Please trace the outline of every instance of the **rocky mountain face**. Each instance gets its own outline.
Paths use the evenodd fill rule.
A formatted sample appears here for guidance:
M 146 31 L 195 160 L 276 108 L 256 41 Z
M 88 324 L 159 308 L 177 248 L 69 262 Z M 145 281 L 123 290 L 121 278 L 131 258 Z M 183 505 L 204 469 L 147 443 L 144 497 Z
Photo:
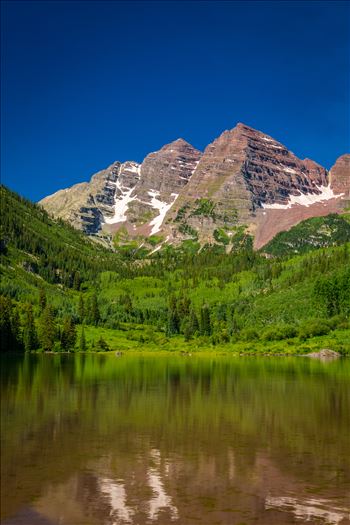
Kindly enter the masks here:
M 74 185 L 70 188 L 59 191 L 41 200 L 40 202 L 46 210 L 54 216 L 59 217 L 69 222 L 75 227 L 82 230 L 88 234 L 94 234 L 101 230 L 103 224 L 109 221 L 114 216 L 116 202 L 123 202 L 123 197 L 134 188 L 140 177 L 140 165 L 134 162 L 124 162 L 126 163 L 115 162 L 106 169 L 99 172 L 93 175 L 89 183 L 86 182 Z M 123 210 L 119 209 L 120 216 L 123 217 Z
M 229 229 L 236 226 L 237 222 L 254 226 L 257 212 L 263 209 L 289 207 L 291 202 L 303 204 L 304 194 L 310 202 L 321 200 L 328 184 L 327 171 L 311 160 L 301 161 L 283 145 L 266 135 L 239 123 L 234 129 L 225 132 L 205 149 L 204 153 L 184 193 L 180 195 L 171 211 L 170 220 L 181 223 L 179 231 L 186 229 L 184 224 L 188 225 L 202 242 L 210 242 L 213 232 L 219 228 L 225 228 L 230 233 Z M 172 228 L 172 234 L 176 237 L 176 229 Z M 210 213 L 206 208 L 212 204 Z
M 243 124 L 239 124 L 234 128 L 223 133 L 201 153 L 181 138 L 148 155 L 141 164 L 134 162 L 115 162 L 108 168 L 95 174 L 89 183 L 82 183 L 56 193 L 42 200 L 41 204 L 54 216 L 61 217 L 88 234 L 113 235 L 122 230 L 127 238 L 146 238 L 157 233 L 160 245 L 165 242 L 176 244 L 186 239 L 197 240 L 201 243 L 212 242 L 221 243 L 228 247 L 239 232 L 245 232 L 254 236 L 255 247 L 260 248 L 281 230 L 287 229 L 306 218 L 341 211 L 349 200 L 350 182 L 350 155 L 346 154 L 339 158 L 329 173 L 321 166 L 309 159 L 301 160 L 280 143 L 272 138 Z
M 149 234 L 158 232 L 165 215 L 189 180 L 202 154 L 183 139 L 179 139 L 148 155 L 141 164 L 132 161 L 122 163 L 116 162 L 106 169 L 99 172 L 92 177 L 89 183 L 78 184 L 47 197 L 40 202 L 51 214 L 69 221 L 72 225 L 88 234 L 95 234 L 102 231 L 114 233 L 122 226 L 126 228 L 131 235 Z
M 157 233 L 160 229 L 165 215 L 189 181 L 202 154 L 182 139 L 178 139 L 146 157 L 140 166 L 139 172 L 140 176 L 132 191 L 126 197 L 125 203 L 126 209 L 124 219 L 117 213 L 121 203 L 116 201 L 116 215 L 105 222 L 111 225 L 110 231 L 114 231 L 120 227 L 122 221 L 130 233 L 148 235 Z
M 330 171 L 330 184 L 333 191 L 337 194 L 343 194 L 348 200 L 350 197 L 350 154 L 345 154 L 338 158 L 335 164 Z

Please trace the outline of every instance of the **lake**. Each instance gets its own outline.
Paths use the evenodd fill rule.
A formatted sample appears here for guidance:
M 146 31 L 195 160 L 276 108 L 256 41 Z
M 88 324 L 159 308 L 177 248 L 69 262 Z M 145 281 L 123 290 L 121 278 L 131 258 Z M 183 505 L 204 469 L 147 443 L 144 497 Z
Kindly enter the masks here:
M 5 525 L 81 525 L 168 524 L 241 525 L 245 524 L 278 525 L 297 523 L 343 525 L 350 523 L 350 360 L 321 362 L 306 358 L 244 358 L 231 356 L 123 355 L 78 354 L 74 355 L 31 355 L 3 358 L 1 371 L 2 465 L 2 488 L 1 523 Z

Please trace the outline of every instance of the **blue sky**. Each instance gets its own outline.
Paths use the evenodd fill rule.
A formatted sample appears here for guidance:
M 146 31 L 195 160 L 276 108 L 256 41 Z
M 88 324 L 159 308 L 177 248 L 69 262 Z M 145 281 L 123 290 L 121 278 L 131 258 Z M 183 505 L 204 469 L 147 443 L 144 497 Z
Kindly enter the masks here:
M 92 174 L 117 160 L 141 160 L 150 152 L 181 136 L 201 150 L 223 131 L 243 122 L 269 134 L 282 142 L 301 158 L 310 157 L 329 169 L 338 156 L 349 150 L 350 91 L 349 76 L 349 3 L 333 1 L 257 2 L 148 1 L 134 2 L 92 1 L 30 2 L 10 1 L 2 4 L 2 181 L 11 188 L 34 200 L 77 182 L 89 179 Z

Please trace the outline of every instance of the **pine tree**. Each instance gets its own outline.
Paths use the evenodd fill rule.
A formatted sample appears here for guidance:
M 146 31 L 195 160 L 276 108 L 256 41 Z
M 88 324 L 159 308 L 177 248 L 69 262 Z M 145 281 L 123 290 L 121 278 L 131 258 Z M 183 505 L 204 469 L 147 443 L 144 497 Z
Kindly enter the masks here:
M 180 321 L 177 310 L 177 303 L 176 298 L 177 297 L 173 296 L 170 298 L 168 311 L 167 328 L 167 335 L 170 336 L 177 334 L 180 332 Z
M 74 274 L 73 285 L 73 289 L 78 291 L 79 290 L 80 290 L 81 279 L 80 278 L 80 274 L 79 272 L 75 272 Z
M 86 342 L 84 325 L 82 325 L 81 330 L 81 332 L 79 342 L 79 350 L 83 352 L 84 352 L 87 350 L 87 346 Z
M 17 307 L 13 306 L 11 314 L 11 328 L 12 332 L 15 342 L 16 350 L 19 350 L 22 345 L 21 332 L 21 323 L 19 313 Z
M 192 308 L 187 317 L 186 317 L 182 323 L 182 330 L 185 338 L 185 342 L 191 340 L 194 336 L 198 334 L 199 330 L 199 326 L 198 319 L 194 310 Z
M 104 340 L 102 336 L 100 336 L 100 337 L 96 344 L 96 350 L 99 351 L 108 351 L 110 350 L 109 346 L 105 340 Z
M 181 320 L 189 315 L 191 302 L 189 298 L 187 297 L 181 297 L 177 302 L 177 309 L 178 315 Z
M 4 296 L 0 296 L 0 334 L 1 352 L 6 352 L 13 351 L 17 349 L 16 339 L 13 332 L 12 327 L 12 322 L 11 322 L 13 306 L 12 302 L 10 298 Z
M 80 323 L 83 323 L 85 319 L 85 306 L 84 299 L 82 294 L 81 293 L 79 297 L 78 310 L 78 315 Z
M 36 349 L 38 344 L 37 337 L 36 329 L 34 321 L 33 309 L 31 304 L 27 304 L 29 305 L 25 305 L 24 317 L 23 330 L 23 338 L 24 348 L 26 352 L 28 352 Z
M 201 309 L 200 322 L 200 331 L 201 335 L 207 335 L 207 336 L 211 335 L 211 330 L 210 311 L 208 305 L 203 305 Z
M 122 295 L 119 300 L 119 302 L 124 308 L 125 312 L 129 315 L 131 314 L 133 309 L 132 300 L 129 294 L 128 293 L 123 295 Z
M 40 311 L 43 312 L 46 306 L 47 302 L 46 298 L 46 294 L 45 289 L 41 287 L 39 290 L 39 303 Z
M 56 328 L 54 314 L 52 307 L 50 305 L 46 305 L 46 306 L 40 318 L 39 317 L 38 334 L 39 340 L 41 347 L 44 351 L 52 351 L 54 344 L 56 336 Z
M 193 334 L 190 323 L 188 322 L 187 322 L 184 327 L 184 328 L 183 332 L 185 341 L 187 342 L 191 340 L 193 336 Z
M 95 293 L 91 298 L 90 315 L 90 320 L 92 325 L 93 323 L 96 327 L 97 326 L 100 320 L 100 314 L 98 306 L 97 297 L 97 296 Z
M 64 320 L 61 335 L 61 345 L 63 350 L 67 351 L 73 349 L 75 345 L 76 341 L 76 329 L 73 320 L 71 316 L 67 316 Z
M 192 309 L 190 313 L 190 319 L 189 324 L 192 336 L 198 333 L 199 331 L 199 324 L 197 316 L 195 312 L 196 311 Z

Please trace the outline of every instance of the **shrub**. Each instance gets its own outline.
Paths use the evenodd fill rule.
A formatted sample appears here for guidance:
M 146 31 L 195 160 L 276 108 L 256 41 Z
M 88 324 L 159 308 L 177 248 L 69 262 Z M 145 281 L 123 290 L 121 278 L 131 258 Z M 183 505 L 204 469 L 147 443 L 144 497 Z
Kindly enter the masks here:
M 325 335 L 327 334 L 332 330 L 330 322 L 324 319 L 311 319 L 302 323 L 299 329 L 299 337 L 301 340 L 305 340 L 311 337 Z
M 345 315 L 336 315 L 329 319 L 329 321 L 328 321 L 330 325 L 332 330 L 339 329 L 346 329 L 350 328 L 349 318 L 348 320 Z
M 193 239 L 197 239 L 198 238 L 198 234 L 196 230 L 188 224 L 186 223 L 181 223 L 178 229 L 180 233 L 183 233 L 184 235 L 188 235 L 192 237 Z
M 62 347 L 61 343 L 59 341 L 55 341 L 52 349 L 53 352 L 62 352 L 65 350 Z
M 228 335 L 227 329 L 221 329 L 220 331 L 214 334 L 211 338 L 211 340 L 214 345 L 217 344 L 225 344 L 229 342 L 230 340 L 229 333 Z
M 112 318 L 111 319 L 107 319 L 104 324 L 105 327 L 110 329 L 119 330 L 120 328 L 120 323 L 119 321 Z
M 150 235 L 152 236 L 148 237 L 147 242 L 152 245 L 151 246 L 155 247 L 156 246 L 162 242 L 164 241 L 164 236 L 160 235 Z
M 109 351 L 110 349 L 107 343 L 103 338 L 102 335 L 97 342 L 95 346 L 95 350 L 98 351 Z
M 210 217 L 214 219 L 214 221 L 216 216 L 215 213 L 215 209 L 216 205 L 212 200 L 204 198 L 200 199 L 196 199 L 195 203 L 198 207 L 192 212 L 190 216 L 199 216 Z
M 259 335 L 257 331 L 253 328 L 246 328 L 242 330 L 240 334 L 240 339 L 244 341 L 253 341 L 259 339 Z
M 269 327 L 263 332 L 262 339 L 266 341 L 270 341 L 288 339 L 295 337 L 297 334 L 297 329 L 293 325 L 285 324 L 280 324 L 282 325 L 277 325 Z
M 213 233 L 214 238 L 216 241 L 225 245 L 228 245 L 230 241 L 230 239 L 228 235 L 223 228 L 218 228 L 220 229 L 215 229 Z

